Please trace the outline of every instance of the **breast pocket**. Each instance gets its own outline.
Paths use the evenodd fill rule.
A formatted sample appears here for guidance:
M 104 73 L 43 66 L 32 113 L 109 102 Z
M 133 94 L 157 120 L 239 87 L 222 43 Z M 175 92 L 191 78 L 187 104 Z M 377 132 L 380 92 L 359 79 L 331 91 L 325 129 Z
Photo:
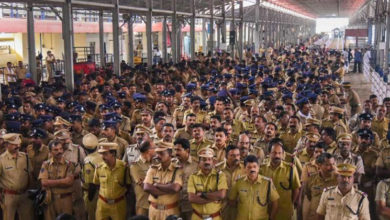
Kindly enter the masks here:
M 99 176 L 100 187 L 103 188 L 107 188 L 108 182 L 107 184 L 108 179 L 107 176 L 103 175 L 101 176 Z
M 329 220 L 330 219 L 332 219 L 336 220 L 338 216 L 339 210 L 339 206 L 336 201 L 332 200 L 328 200 L 326 210 L 326 214 L 330 216 Z

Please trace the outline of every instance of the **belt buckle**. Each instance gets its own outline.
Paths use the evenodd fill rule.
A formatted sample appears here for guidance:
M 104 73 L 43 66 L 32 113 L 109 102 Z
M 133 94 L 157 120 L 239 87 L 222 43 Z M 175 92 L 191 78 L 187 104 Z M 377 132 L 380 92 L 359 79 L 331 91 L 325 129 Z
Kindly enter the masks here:
M 107 200 L 107 204 L 110 204 L 111 205 L 115 203 L 115 200 Z
M 211 218 L 210 215 L 202 215 L 202 219 L 205 220 L 212 220 L 212 216 Z
M 165 210 L 165 205 L 159 204 L 157 204 L 157 209 L 160 210 Z

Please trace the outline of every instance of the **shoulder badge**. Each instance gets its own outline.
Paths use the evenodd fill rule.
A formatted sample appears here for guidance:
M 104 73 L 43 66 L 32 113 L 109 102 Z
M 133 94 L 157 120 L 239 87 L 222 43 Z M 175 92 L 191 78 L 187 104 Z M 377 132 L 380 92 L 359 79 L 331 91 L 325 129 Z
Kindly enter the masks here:
M 332 186 L 330 187 L 324 188 L 324 192 L 327 192 L 328 191 L 336 188 L 336 186 Z

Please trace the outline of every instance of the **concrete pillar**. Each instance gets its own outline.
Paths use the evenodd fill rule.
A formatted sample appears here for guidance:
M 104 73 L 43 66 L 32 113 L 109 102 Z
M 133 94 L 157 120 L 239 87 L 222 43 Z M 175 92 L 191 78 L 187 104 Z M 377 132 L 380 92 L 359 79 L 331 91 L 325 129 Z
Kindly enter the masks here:
M 210 43 L 210 48 L 208 50 L 209 52 L 210 50 L 213 55 L 214 53 L 214 0 L 210 0 L 210 11 L 211 15 L 210 22 L 210 36 L 209 41 L 210 41 L 209 45 Z
M 176 5 L 176 0 L 172 0 L 172 6 L 173 10 L 172 19 L 172 23 L 171 28 L 172 26 L 171 41 L 171 51 L 173 63 L 177 63 L 177 22 Z
M 207 49 L 207 33 L 206 20 L 204 17 L 202 20 L 202 46 L 203 53 L 206 53 Z
M 38 82 L 37 73 L 37 68 L 35 52 L 35 42 L 34 23 L 33 9 L 33 5 L 30 1 L 27 6 L 27 21 L 28 25 L 27 25 L 28 45 L 28 60 L 29 64 L 28 69 L 32 76 L 32 79 L 36 82 Z
M 217 24 L 217 46 L 216 44 L 218 51 L 220 49 L 221 35 L 221 25 L 219 24 Z
M 128 27 L 128 46 L 129 50 L 128 52 L 129 60 L 129 64 L 130 66 L 134 66 L 134 41 L 133 24 L 133 17 L 132 13 L 129 14 Z
M 146 28 L 147 46 L 147 54 L 148 66 L 149 68 L 152 67 L 153 63 L 153 56 L 152 51 L 153 53 L 152 42 L 153 44 L 152 39 L 152 0 L 148 0 L 147 3 L 148 11 L 146 15 Z
M 167 45 L 167 16 L 164 16 L 163 21 L 162 34 L 163 34 L 162 38 L 163 42 L 162 47 L 162 51 L 163 59 L 164 63 L 167 63 L 168 62 Z
M 113 64 L 113 68 L 114 74 L 120 75 L 121 74 L 120 69 L 120 46 L 119 42 L 120 38 L 119 33 L 119 0 L 113 0 L 114 7 L 112 11 L 113 39 L 113 57 L 114 55 Z
M 103 14 L 103 10 L 100 10 L 99 13 L 99 46 L 100 62 L 100 66 L 105 66 L 105 59 L 104 36 L 104 23 Z
M 244 59 L 243 58 L 243 33 L 244 17 L 243 1 L 241 1 L 239 2 L 240 8 L 240 16 L 239 31 L 240 35 L 239 33 L 239 52 L 238 52 L 240 60 Z
M 73 32 L 73 28 L 71 20 L 72 20 L 72 11 L 71 0 L 66 0 L 63 7 L 63 29 L 62 34 L 63 32 L 64 48 L 64 62 L 65 80 L 66 86 L 68 90 L 73 91 L 74 89 L 74 84 L 73 63 L 73 36 L 68 34 Z
M 256 0 L 255 17 L 255 27 L 253 36 L 254 40 L 255 53 L 257 53 L 259 51 L 260 45 L 260 39 L 261 35 L 260 30 L 261 25 L 260 22 L 260 0 Z
M 178 22 L 177 27 L 177 39 L 176 37 L 177 41 L 177 62 L 180 62 L 182 54 L 182 26 L 180 22 Z
M 191 13 L 192 13 L 190 25 L 190 41 L 191 59 L 195 59 L 195 0 L 191 0 Z
M 390 34 L 390 4 L 389 0 L 387 2 L 387 9 L 386 26 L 386 38 L 385 43 L 384 58 L 384 62 L 383 69 L 385 74 L 389 74 L 389 52 Z
M 235 8 L 235 4 L 234 0 L 231 0 L 231 6 L 232 20 L 230 24 L 230 31 L 234 31 L 235 35 L 235 39 L 237 37 L 237 33 L 235 33 L 235 12 L 234 14 Z M 235 45 L 236 41 L 234 38 L 234 42 L 230 42 L 231 48 L 232 58 L 235 59 Z
M 226 44 L 226 16 L 225 7 L 222 7 L 222 16 L 223 18 L 221 26 L 221 42 L 222 44 Z M 222 0 L 224 6 L 225 4 L 226 6 L 226 1 L 228 0 Z

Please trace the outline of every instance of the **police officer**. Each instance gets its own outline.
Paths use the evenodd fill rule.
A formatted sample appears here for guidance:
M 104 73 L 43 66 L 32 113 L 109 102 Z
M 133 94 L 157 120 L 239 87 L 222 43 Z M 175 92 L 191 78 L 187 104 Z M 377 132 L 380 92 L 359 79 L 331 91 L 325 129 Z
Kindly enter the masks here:
M 126 148 L 128 146 L 128 142 L 122 138 L 117 135 L 117 121 L 111 120 L 107 120 L 103 122 L 103 130 L 102 132 L 103 134 L 108 140 L 110 142 L 116 143 L 118 146 L 116 150 L 117 154 L 116 155 L 118 159 L 122 159 Z
M 49 143 L 51 158 L 43 163 L 40 173 L 38 178 L 41 182 L 42 187 L 46 190 L 46 195 L 45 202 L 46 206 L 44 216 L 45 214 L 45 220 L 54 220 L 60 214 L 64 213 L 68 214 L 72 214 L 73 207 L 72 200 L 72 193 L 74 189 L 74 183 L 75 167 L 73 163 L 69 161 L 64 158 L 64 150 L 62 142 L 57 140 L 54 140 Z
M 126 162 L 130 165 L 131 164 L 139 158 L 140 152 L 139 147 L 142 142 L 150 140 L 151 131 L 146 127 L 142 125 L 137 125 L 135 129 L 135 135 L 136 143 L 134 144 L 129 145 L 126 149 L 125 153 L 122 160 Z
M 93 179 L 95 171 L 99 164 L 103 162 L 103 160 L 101 156 L 96 150 L 98 143 L 98 138 L 91 133 L 87 133 L 83 138 L 82 142 L 85 149 L 90 152 L 85 158 L 84 160 L 82 173 L 83 179 L 82 187 L 84 192 L 83 195 L 85 205 L 87 213 L 88 220 L 95 220 L 95 215 L 97 200 L 98 198 L 97 189 L 93 183 Z
M 376 189 L 376 198 L 375 196 L 376 205 L 379 216 L 379 220 L 386 220 L 390 218 L 390 214 L 388 211 L 388 210 L 390 206 L 390 179 L 386 179 L 379 182 Z
M 179 215 L 180 213 L 178 201 L 179 201 L 180 196 L 179 192 L 183 184 L 183 171 L 176 164 L 171 161 L 173 152 L 173 144 L 164 142 L 158 142 L 156 150 L 156 160 L 159 164 L 149 168 L 144 181 L 144 190 L 150 194 L 149 199 L 150 204 L 149 209 L 149 219 L 154 220 L 164 219 L 170 215 Z
M 238 180 L 233 186 L 229 193 L 229 200 L 231 205 L 237 205 L 238 209 L 236 220 L 267 219 L 274 220 L 278 209 L 279 195 L 271 179 L 259 174 L 259 168 L 258 159 L 254 155 L 250 155 L 244 159 L 244 163 L 246 175 L 245 177 Z
M 33 174 L 32 171 L 33 171 L 31 162 L 26 154 L 18 151 L 22 142 L 19 134 L 15 133 L 4 134 L 3 137 L 7 151 L 0 155 L 0 179 L 3 196 L 3 220 L 15 220 L 15 214 L 18 213 L 19 219 L 31 219 L 33 212 L 32 201 L 28 199 L 26 191 L 29 186 L 29 180 Z
M 278 210 L 275 219 L 280 220 L 292 219 L 294 212 L 294 204 L 296 203 L 299 196 L 299 190 L 301 186 L 298 172 L 296 168 L 293 164 L 286 162 L 282 160 L 285 152 L 283 147 L 283 143 L 278 140 L 271 141 L 269 145 L 270 159 L 268 162 L 264 163 L 260 166 L 260 174 L 267 177 L 272 178 L 276 188 L 280 196 L 280 202 Z
M 122 161 L 117 159 L 116 152 L 117 144 L 113 142 L 98 143 L 98 151 L 102 156 L 104 162 L 99 164 L 95 171 L 93 181 L 94 185 L 99 185 L 99 189 L 96 213 L 96 219 L 103 219 L 122 220 L 126 218 L 126 202 L 125 195 L 128 188 L 130 187 L 131 181 L 127 164 Z
M 223 172 L 218 172 L 214 167 L 214 151 L 209 148 L 203 148 L 198 152 L 199 162 L 199 170 L 195 173 L 191 175 L 188 181 L 188 186 L 187 190 L 189 195 L 189 200 L 191 203 L 193 209 L 192 220 L 200 220 L 204 219 L 221 220 L 221 213 L 222 205 L 221 201 L 225 198 L 226 194 L 226 190 L 228 189 L 226 177 Z
M 174 149 L 176 160 L 178 165 L 183 171 L 183 185 L 182 189 L 180 193 L 180 216 L 185 220 L 190 220 L 192 213 L 192 208 L 188 198 L 187 188 L 188 184 L 189 176 L 194 173 L 195 173 L 198 167 L 198 163 L 197 158 L 190 156 L 190 142 L 186 139 L 176 139 L 174 142 Z
M 204 135 L 204 129 L 202 124 L 198 123 L 197 123 L 192 126 L 192 133 L 193 139 L 190 140 L 190 144 L 191 156 L 195 157 L 196 155 L 197 157 L 197 153 L 199 150 L 212 145 L 213 143 L 205 138 Z
M 322 219 L 329 220 L 333 219 L 342 220 L 350 219 L 361 220 L 370 220 L 369 207 L 369 202 L 365 194 L 354 187 L 354 173 L 356 169 L 354 165 L 342 163 L 337 165 L 337 186 L 328 187 L 322 193 L 319 205 L 317 209 L 318 219 Z
M 34 128 L 29 135 L 32 140 L 31 144 L 27 146 L 26 152 L 30 160 L 33 167 L 33 176 L 31 186 L 35 188 L 39 188 L 39 183 L 38 178 L 40 170 L 42 166 L 43 162 L 47 160 L 49 156 L 49 149 L 47 145 L 43 144 L 43 139 L 45 139 L 47 135 L 45 131 L 43 129 L 39 128 Z
M 326 188 L 337 184 L 336 179 L 336 175 L 333 173 L 335 164 L 334 158 L 331 154 L 327 153 L 323 153 L 316 158 L 316 163 L 318 166 L 318 172 L 309 176 L 304 184 L 303 193 L 308 200 L 308 205 L 303 207 L 302 214 L 303 212 L 303 220 L 307 220 L 312 219 L 316 217 L 316 210 L 320 201 L 320 198 L 323 191 Z
M 83 136 L 90 133 L 83 129 L 82 122 L 82 117 L 79 115 L 71 115 L 70 117 L 72 124 L 71 130 L 72 142 L 77 145 L 82 146 L 82 142 Z
M 190 140 L 192 137 L 192 125 L 195 124 L 196 119 L 196 115 L 192 113 L 186 115 L 184 127 L 182 128 L 177 129 L 174 136 L 175 139 L 182 138 L 184 138 Z
M 338 136 L 343 133 L 347 133 L 348 131 L 347 127 L 346 126 L 342 120 L 344 113 L 344 109 L 334 106 L 332 106 L 332 108 L 330 112 L 331 114 L 331 121 L 333 125 L 333 129 L 335 130 L 336 134 L 336 136 Z
M 146 175 L 148 170 L 152 164 L 152 160 L 155 155 L 155 147 L 153 142 L 149 141 L 143 141 L 139 146 L 140 155 L 135 161 L 131 163 L 130 168 L 130 173 L 135 194 L 136 200 L 136 211 L 135 209 L 137 215 L 141 215 L 148 216 L 149 205 L 148 198 L 150 193 L 145 192 L 143 188 Z

